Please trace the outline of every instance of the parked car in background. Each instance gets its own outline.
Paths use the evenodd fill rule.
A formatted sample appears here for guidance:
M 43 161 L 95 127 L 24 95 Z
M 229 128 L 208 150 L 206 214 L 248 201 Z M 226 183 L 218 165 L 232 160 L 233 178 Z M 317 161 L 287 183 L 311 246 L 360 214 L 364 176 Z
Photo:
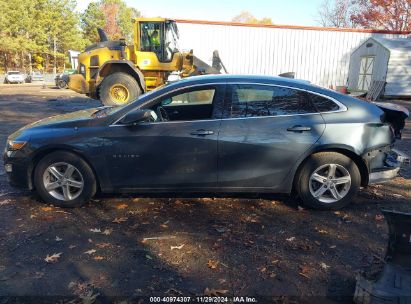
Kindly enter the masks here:
M 318 209 L 336 209 L 347 206 L 361 187 L 395 178 L 406 156 L 392 149 L 395 138 L 400 136 L 403 125 L 392 123 L 406 118 L 409 114 L 405 108 L 391 108 L 387 116 L 386 105 L 377 105 L 299 81 L 285 78 L 254 76 L 216 75 L 192 77 L 172 83 L 140 96 L 135 102 L 122 107 L 107 107 L 85 110 L 45 119 L 22 128 L 9 136 L 4 157 L 5 170 L 12 185 L 36 190 L 45 202 L 64 207 L 82 206 L 98 191 L 104 192 L 202 192 L 297 193 L 305 205 Z
M 27 75 L 26 80 L 27 83 L 31 83 L 37 81 L 42 81 L 42 83 L 45 79 L 44 76 L 41 72 L 37 71 L 33 71 L 33 72 Z
M 67 69 L 62 73 L 60 74 L 55 77 L 55 83 L 57 87 L 61 89 L 65 89 L 68 88 L 68 75 L 70 75 L 76 73 L 77 71 L 73 69 Z
M 5 84 L 18 83 L 24 83 L 25 79 L 25 78 L 24 74 L 18 71 L 8 71 L 5 76 L 4 82 Z

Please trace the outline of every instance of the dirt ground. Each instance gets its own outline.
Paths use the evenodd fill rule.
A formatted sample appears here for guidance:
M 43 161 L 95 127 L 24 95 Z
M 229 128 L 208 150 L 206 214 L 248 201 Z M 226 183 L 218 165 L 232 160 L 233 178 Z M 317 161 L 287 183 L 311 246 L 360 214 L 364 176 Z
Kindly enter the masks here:
M 302 209 L 297 200 L 287 196 L 256 196 L 248 195 L 225 197 L 172 197 L 110 196 L 98 197 L 84 208 L 65 210 L 42 204 L 34 194 L 8 187 L 2 161 L 0 165 L 0 303 L 7 303 L 20 300 L 47 301 L 51 303 L 103 303 L 127 301 L 131 302 L 143 296 L 191 296 L 217 294 L 227 296 L 260 297 L 261 301 L 274 301 L 278 303 L 319 302 L 328 303 L 351 303 L 355 285 L 355 275 L 381 263 L 387 243 L 387 227 L 380 210 L 385 208 L 411 212 L 411 172 L 409 168 L 401 172 L 402 176 L 389 183 L 362 190 L 352 205 L 339 212 L 322 212 Z M 48 116 L 98 106 L 98 102 L 69 91 L 33 85 L 0 85 L 0 150 L 4 150 L 6 137 L 21 126 Z M 411 122 L 408 120 L 403 139 L 397 147 L 411 155 Z M 411 102 L 402 102 L 410 110 Z

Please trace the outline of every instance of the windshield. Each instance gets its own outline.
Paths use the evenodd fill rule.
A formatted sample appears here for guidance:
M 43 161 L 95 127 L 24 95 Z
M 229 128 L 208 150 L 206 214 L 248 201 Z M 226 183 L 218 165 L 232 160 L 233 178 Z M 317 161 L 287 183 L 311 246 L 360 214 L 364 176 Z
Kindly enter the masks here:
M 165 23 L 165 43 L 166 61 L 171 61 L 174 53 L 178 52 L 179 50 L 178 43 L 179 35 L 177 26 L 175 22 L 174 21 L 170 21 Z

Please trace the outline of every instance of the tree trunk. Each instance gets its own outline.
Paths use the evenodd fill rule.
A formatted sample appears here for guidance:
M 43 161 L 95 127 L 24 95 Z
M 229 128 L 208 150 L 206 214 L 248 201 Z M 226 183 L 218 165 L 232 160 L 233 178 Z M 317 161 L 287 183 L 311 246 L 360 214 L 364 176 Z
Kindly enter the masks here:
M 31 74 L 33 70 L 32 67 L 32 56 L 31 52 L 28 52 L 29 64 L 29 70 L 30 74 Z

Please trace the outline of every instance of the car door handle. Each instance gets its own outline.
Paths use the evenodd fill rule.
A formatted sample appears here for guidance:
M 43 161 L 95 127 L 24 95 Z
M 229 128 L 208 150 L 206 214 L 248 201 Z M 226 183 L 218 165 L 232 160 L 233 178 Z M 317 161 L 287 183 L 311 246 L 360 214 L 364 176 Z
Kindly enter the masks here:
M 210 130 L 199 129 L 199 130 L 189 133 L 192 135 L 202 136 L 213 135 L 214 133 L 214 131 Z
M 288 130 L 286 131 L 297 132 L 311 131 L 311 127 L 304 126 L 298 125 L 291 127 L 286 129 Z

